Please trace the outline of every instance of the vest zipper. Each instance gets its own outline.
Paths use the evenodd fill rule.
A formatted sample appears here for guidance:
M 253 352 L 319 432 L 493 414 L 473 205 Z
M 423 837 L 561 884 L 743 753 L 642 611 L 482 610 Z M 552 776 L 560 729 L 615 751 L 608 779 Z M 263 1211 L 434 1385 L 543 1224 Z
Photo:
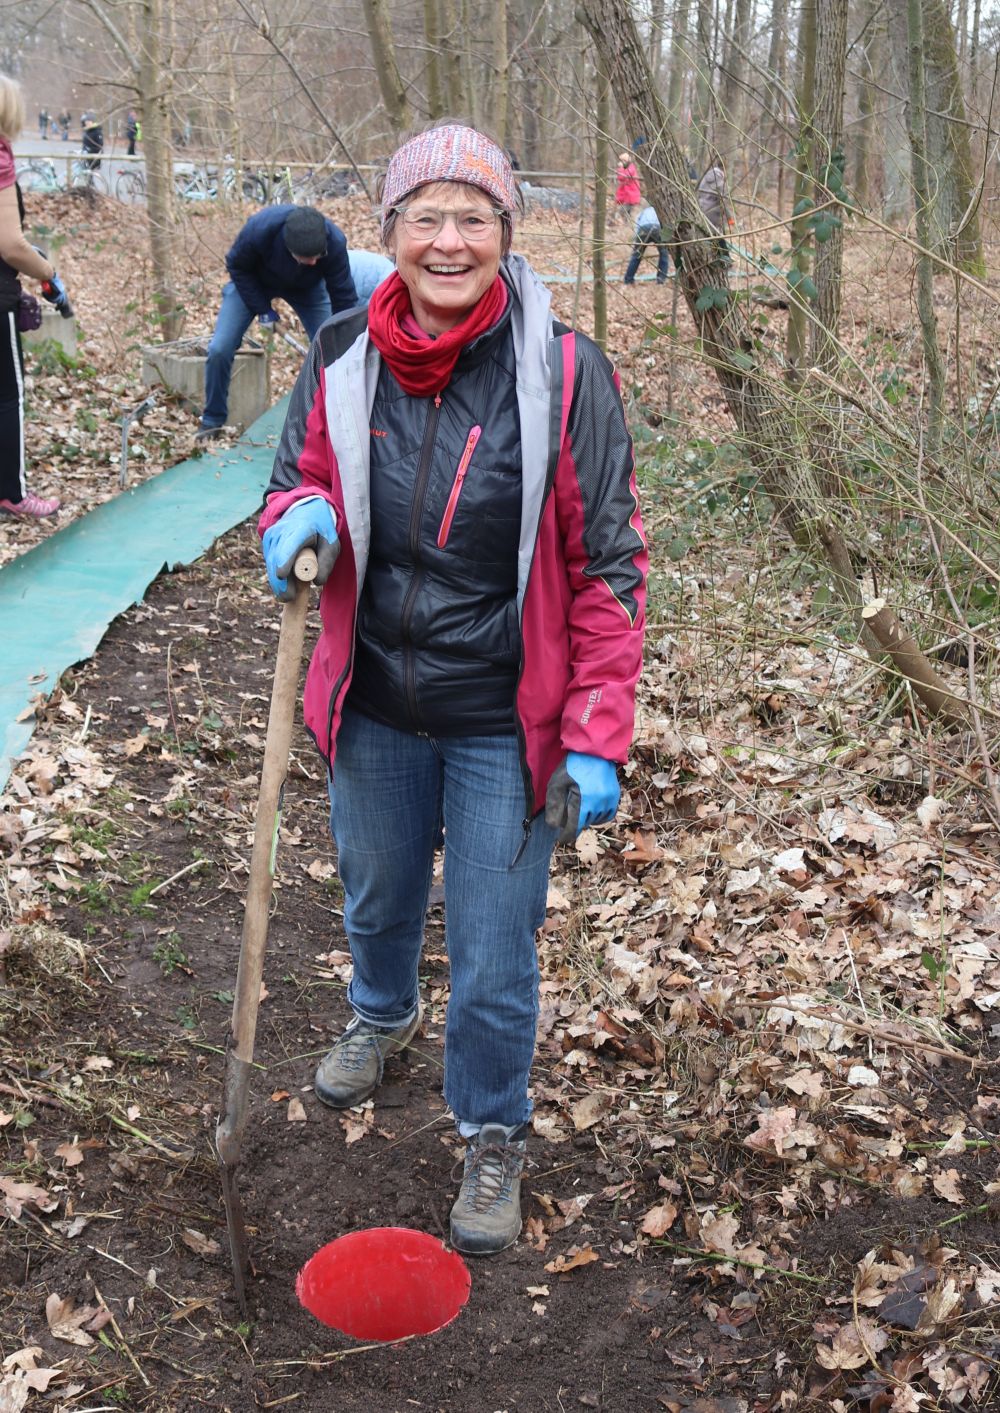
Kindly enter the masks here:
M 437 545 L 441 550 L 446 546 L 466 475 L 475 449 L 482 432 L 481 426 L 475 425 L 470 431 L 465 447 L 459 461 L 454 482 L 450 492 L 437 537 Z
M 414 485 L 409 528 L 409 545 L 414 566 L 414 575 L 406 595 L 401 614 L 401 634 L 403 641 L 404 684 L 408 708 L 415 728 L 419 728 L 420 722 L 416 693 L 415 662 L 412 646 L 407 642 L 415 600 L 423 579 L 423 570 L 419 566 L 420 525 L 431 467 L 434 446 L 440 415 L 441 395 L 437 394 L 429 409 Z

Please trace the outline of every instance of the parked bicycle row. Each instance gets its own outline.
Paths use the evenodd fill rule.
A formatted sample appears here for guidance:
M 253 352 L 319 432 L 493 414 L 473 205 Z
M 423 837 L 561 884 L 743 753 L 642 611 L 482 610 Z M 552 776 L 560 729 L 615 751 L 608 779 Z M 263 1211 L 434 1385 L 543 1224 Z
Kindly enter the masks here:
M 194 202 L 241 199 L 257 204 L 307 204 L 355 194 L 361 189 L 350 171 L 293 171 L 289 166 L 277 171 L 240 169 L 234 165 L 183 162 L 174 164 L 174 194 L 179 200 Z M 104 161 L 82 156 L 65 163 L 36 157 L 19 164 L 18 177 L 22 189 L 52 194 L 64 190 L 88 190 L 103 195 L 113 195 L 127 205 L 146 201 L 147 175 L 143 162 L 119 167 L 114 160 Z

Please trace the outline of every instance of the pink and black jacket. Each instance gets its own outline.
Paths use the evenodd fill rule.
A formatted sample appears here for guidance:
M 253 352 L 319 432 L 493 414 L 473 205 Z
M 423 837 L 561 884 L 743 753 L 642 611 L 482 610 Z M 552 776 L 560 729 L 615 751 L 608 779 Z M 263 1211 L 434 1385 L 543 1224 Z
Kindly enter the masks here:
M 635 687 L 641 668 L 647 558 L 636 493 L 632 448 L 614 370 L 594 343 L 554 322 L 547 292 L 521 257 L 508 257 L 501 267 L 512 296 L 500 332 L 486 335 L 464 353 L 440 399 L 407 397 L 388 375 L 360 314 L 338 316 L 320 330 L 294 391 L 259 527 L 261 535 L 298 499 L 320 494 L 332 505 L 342 549 L 319 602 L 323 627 L 306 678 L 304 718 L 332 772 L 344 700 L 394 726 L 441 735 L 499 731 L 513 718 L 525 775 L 526 820 L 543 807 L 549 777 L 569 750 L 623 762 L 632 737 Z M 463 681 L 461 651 L 473 644 Z M 402 637 L 418 646 L 414 653 L 400 649 Z

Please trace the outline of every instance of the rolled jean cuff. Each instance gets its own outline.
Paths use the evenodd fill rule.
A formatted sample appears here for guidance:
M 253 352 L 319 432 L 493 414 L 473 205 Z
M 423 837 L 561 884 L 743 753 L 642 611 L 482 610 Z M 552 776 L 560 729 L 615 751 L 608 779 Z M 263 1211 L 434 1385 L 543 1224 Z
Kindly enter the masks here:
M 366 1024 L 381 1030 L 392 1031 L 403 1028 L 412 1022 L 418 1014 L 419 1004 L 416 1004 L 404 1012 L 399 1013 L 399 1018 L 369 1015 L 354 1004 L 348 997 L 354 1015 Z

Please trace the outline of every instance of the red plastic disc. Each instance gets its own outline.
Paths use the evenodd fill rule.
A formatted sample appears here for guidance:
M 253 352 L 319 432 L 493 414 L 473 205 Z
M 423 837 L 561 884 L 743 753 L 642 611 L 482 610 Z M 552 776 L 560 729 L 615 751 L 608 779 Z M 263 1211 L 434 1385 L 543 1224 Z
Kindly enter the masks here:
M 385 1227 L 351 1233 L 331 1242 L 316 1252 L 297 1274 L 296 1292 L 301 1304 L 320 1321 L 360 1340 L 384 1342 L 437 1331 L 453 1320 L 468 1299 L 472 1279 L 463 1260 L 431 1235 L 407 1228 Z

